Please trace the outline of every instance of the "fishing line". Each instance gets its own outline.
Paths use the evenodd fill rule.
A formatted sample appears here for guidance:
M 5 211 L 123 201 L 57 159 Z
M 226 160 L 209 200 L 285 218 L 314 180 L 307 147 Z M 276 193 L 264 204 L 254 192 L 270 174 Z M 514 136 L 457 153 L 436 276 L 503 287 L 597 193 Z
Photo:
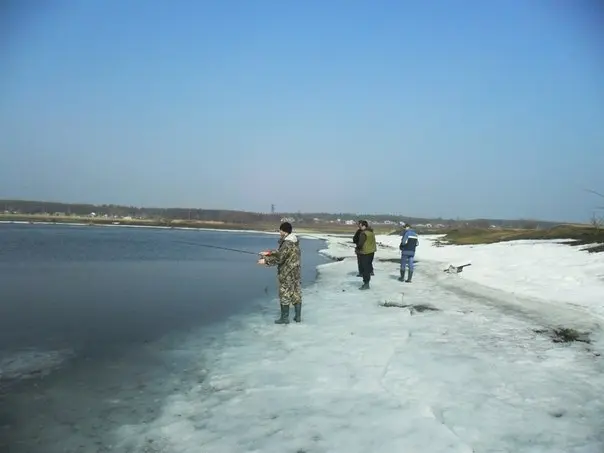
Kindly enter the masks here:
M 258 256 L 261 253 L 237 249 L 200 243 L 176 240 L 175 243 L 179 243 L 193 246 L 211 248 L 221 250 L 229 251 L 233 252 Z M 321 237 L 310 234 L 302 234 L 299 236 L 309 236 L 317 239 L 326 241 L 330 238 Z M 344 245 L 352 246 L 354 245 L 347 242 L 343 242 L 345 238 L 342 238 L 342 241 L 336 240 L 334 242 Z M 332 240 L 337 237 L 331 237 Z
M 321 236 L 305 233 L 298 234 L 303 237 L 304 236 L 328 242 L 331 241 L 339 245 L 348 246 L 346 247 L 355 248 L 356 246 L 355 244 L 350 242 L 344 237 L 331 235 Z M 381 242 L 376 241 L 376 244 L 382 247 L 395 249 L 396 247 L 390 245 L 384 244 Z
M 180 241 L 172 241 L 174 242 L 189 245 L 201 247 L 212 248 L 220 250 L 230 251 L 244 254 L 248 254 L 257 256 L 260 255 L 258 252 L 253 252 L 244 250 L 236 249 L 231 248 L 199 243 L 194 242 Z
M 306 233 L 298 233 L 298 237 L 299 236 L 303 238 L 306 237 L 327 242 L 332 241 L 338 244 L 342 245 L 353 246 L 354 244 L 347 241 L 344 237 L 328 235 L 324 236 L 320 236 L 312 234 Z

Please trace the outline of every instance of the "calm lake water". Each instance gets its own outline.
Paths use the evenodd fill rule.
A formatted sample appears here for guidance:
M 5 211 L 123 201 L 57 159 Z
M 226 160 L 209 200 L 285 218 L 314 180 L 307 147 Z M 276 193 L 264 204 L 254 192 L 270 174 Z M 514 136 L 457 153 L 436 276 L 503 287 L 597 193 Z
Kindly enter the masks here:
M 255 252 L 276 246 L 277 236 L 262 234 L 137 228 L 0 224 L 0 450 L 4 453 L 80 453 L 114 451 L 106 434 L 121 423 L 139 423 L 147 417 L 154 417 L 167 382 L 173 375 L 187 373 L 187 362 L 196 359 L 185 354 L 180 358 L 161 356 L 161 349 L 169 343 L 172 351 L 181 333 L 197 330 L 209 337 L 219 334 L 225 320 L 252 310 L 271 309 L 277 317 L 275 268 L 268 269 L 255 265 L 257 256 L 202 246 L 206 245 Z M 316 277 L 316 266 L 327 261 L 316 252 L 324 246 L 320 241 L 303 239 L 303 284 L 312 283 Z M 127 405 L 114 403 L 128 399 Z

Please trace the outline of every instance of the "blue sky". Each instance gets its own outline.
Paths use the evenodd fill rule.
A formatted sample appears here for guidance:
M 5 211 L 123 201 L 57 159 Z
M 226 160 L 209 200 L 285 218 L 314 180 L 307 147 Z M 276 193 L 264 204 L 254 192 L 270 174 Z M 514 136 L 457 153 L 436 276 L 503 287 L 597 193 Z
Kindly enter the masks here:
M 411 2 L 404 0 L 257 1 L 161 1 L 73 0 L 37 9 L 23 7 L 9 15 L 8 45 L 0 48 L 0 198 L 40 199 L 61 201 L 268 211 L 272 202 L 279 211 L 391 213 L 415 216 L 523 218 L 586 221 L 602 200 L 583 189 L 604 190 L 604 67 L 600 13 L 584 2 L 521 0 Z

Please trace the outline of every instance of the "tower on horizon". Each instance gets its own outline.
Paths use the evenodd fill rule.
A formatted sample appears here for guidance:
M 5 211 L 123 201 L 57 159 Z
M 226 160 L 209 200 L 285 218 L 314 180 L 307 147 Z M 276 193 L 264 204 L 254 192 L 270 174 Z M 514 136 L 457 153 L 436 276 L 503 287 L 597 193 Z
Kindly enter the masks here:
M 273 204 L 271 204 L 271 214 L 274 214 L 275 212 L 275 205 Z

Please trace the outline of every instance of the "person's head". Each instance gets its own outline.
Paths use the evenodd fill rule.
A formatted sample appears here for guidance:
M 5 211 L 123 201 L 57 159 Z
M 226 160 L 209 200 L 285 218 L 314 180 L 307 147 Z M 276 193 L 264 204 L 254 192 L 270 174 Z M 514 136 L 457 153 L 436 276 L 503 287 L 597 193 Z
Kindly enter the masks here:
M 411 227 L 411 225 L 407 223 L 404 228 L 406 229 L 404 230 L 409 230 Z
M 361 220 L 359 223 L 359 228 L 361 228 L 363 230 L 367 229 L 369 226 L 368 222 L 365 220 Z
M 361 226 L 361 224 L 362 220 L 357 220 L 357 227 L 360 228 Z
M 293 229 L 291 224 L 288 222 L 283 222 L 280 226 L 279 231 L 280 235 L 282 238 L 290 234 L 291 234 Z

